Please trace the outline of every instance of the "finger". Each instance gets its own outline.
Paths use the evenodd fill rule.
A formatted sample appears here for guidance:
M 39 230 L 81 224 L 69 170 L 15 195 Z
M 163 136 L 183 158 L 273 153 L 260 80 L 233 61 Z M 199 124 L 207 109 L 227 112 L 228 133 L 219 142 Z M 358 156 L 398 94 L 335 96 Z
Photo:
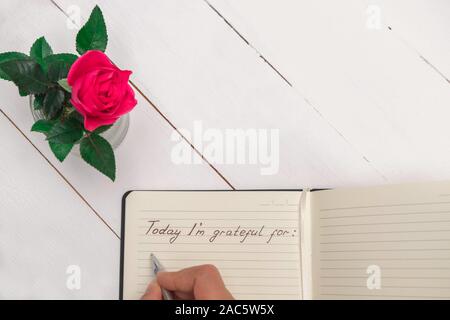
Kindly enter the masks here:
M 171 291 L 189 292 L 193 291 L 195 282 L 202 278 L 210 278 L 215 277 L 216 273 L 213 269 L 205 265 L 201 265 L 183 269 L 179 271 L 175 272 L 162 272 L 158 273 L 157 278 L 158 284 L 163 287 Z
M 156 279 L 151 282 L 150 283 L 147 288 L 145 293 L 144 294 L 141 298 L 141 300 L 162 300 L 162 295 L 161 288 L 156 280 Z
M 217 268 L 211 265 L 202 265 L 184 269 L 177 272 L 160 272 L 157 277 L 159 285 L 171 291 L 188 293 L 193 292 L 195 299 L 232 299 L 231 295 L 226 288 Z
M 178 300 L 194 300 L 195 298 L 193 294 L 193 292 L 183 292 L 177 291 L 179 292 L 174 292 L 175 299 Z

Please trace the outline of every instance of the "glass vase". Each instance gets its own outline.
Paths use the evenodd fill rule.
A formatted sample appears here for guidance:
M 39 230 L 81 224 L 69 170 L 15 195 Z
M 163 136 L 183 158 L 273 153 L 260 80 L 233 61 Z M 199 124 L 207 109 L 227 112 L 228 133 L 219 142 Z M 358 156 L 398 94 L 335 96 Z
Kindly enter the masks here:
M 114 150 L 118 148 L 125 138 L 129 128 L 130 119 L 129 114 L 126 114 L 121 117 L 107 130 L 99 134 L 108 141 L 111 145 Z M 43 112 L 40 110 L 35 110 L 33 106 L 34 102 L 34 96 L 30 95 L 30 99 L 29 100 L 31 113 L 33 117 L 34 121 L 40 120 L 45 118 Z M 77 143 L 72 150 L 70 154 L 74 154 L 80 157 L 79 143 Z

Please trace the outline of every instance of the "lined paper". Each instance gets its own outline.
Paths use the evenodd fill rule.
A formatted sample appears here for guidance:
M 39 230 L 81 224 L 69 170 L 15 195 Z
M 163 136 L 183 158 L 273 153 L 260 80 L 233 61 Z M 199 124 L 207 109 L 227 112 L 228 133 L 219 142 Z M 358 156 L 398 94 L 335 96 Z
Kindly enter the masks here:
M 301 285 L 299 233 L 299 204 L 300 192 L 290 191 L 232 191 L 133 191 L 126 199 L 124 267 L 124 299 L 140 299 L 151 279 L 150 262 L 150 254 L 154 253 L 169 271 L 175 271 L 190 266 L 204 264 L 214 264 L 220 271 L 228 288 L 236 299 L 301 299 Z
M 390 299 L 450 299 L 450 182 L 441 183 L 350 189 L 342 189 L 313 192 L 311 197 L 313 222 L 313 297 L 327 299 Z M 369 279 L 369 288 L 367 282 L 369 278 L 373 281 L 374 269 L 379 267 L 381 288 L 377 289 Z

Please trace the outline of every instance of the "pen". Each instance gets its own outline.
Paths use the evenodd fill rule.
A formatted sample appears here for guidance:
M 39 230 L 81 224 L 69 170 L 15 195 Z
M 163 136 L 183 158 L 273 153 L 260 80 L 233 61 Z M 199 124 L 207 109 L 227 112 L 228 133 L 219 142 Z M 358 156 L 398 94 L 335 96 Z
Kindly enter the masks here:
M 150 256 L 151 264 L 151 268 L 155 277 L 156 277 L 157 273 L 161 271 L 165 271 L 164 268 L 160 262 L 152 252 Z M 173 300 L 173 296 L 171 292 L 163 288 L 161 288 L 162 293 L 164 301 L 165 300 Z

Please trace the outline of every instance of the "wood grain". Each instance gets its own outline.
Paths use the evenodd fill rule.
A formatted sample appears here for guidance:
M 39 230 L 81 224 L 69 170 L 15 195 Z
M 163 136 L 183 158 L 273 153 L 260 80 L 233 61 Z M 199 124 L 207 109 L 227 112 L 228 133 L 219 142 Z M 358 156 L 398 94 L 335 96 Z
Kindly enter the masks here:
M 98 2 L 105 14 L 110 33 L 109 55 L 120 65 L 129 65 L 134 71 L 135 83 L 177 127 L 192 130 L 194 121 L 199 119 L 205 128 L 224 129 L 280 129 L 280 169 L 276 175 L 261 175 L 259 165 L 217 164 L 217 168 L 236 188 L 273 188 L 309 186 L 330 186 L 375 183 L 383 182 L 383 176 L 351 145 L 342 136 L 304 97 L 294 90 L 249 46 L 202 0 L 189 1 L 155 0 L 151 1 L 135 1 L 132 6 L 125 3 Z M 83 1 L 78 3 L 84 20 L 97 1 Z M 58 5 L 66 10 L 72 3 L 65 0 L 57 0 Z M 192 143 L 199 148 L 198 141 Z
M 0 243 L 1 261 L 0 265 L 1 299 L 114 299 L 118 298 L 119 241 L 109 229 L 94 215 L 89 207 L 79 199 L 78 195 L 66 186 L 60 175 L 50 166 L 12 123 L 0 111 L 0 148 L 2 152 L 0 171 Z M 79 290 L 69 290 L 66 284 L 68 276 L 65 271 L 71 265 L 78 265 L 81 270 L 81 286 Z
M 293 86 L 294 90 L 309 100 L 319 113 L 365 158 L 390 182 L 444 179 L 450 178 L 448 138 L 450 131 L 447 121 L 450 115 L 450 86 L 443 76 L 447 74 L 448 53 L 449 5 L 443 1 L 333 1 L 326 0 L 312 1 L 285 0 L 281 1 L 259 0 L 238 1 L 234 0 L 207 0 L 211 5 L 244 37 L 255 50 L 273 64 Z M 381 28 L 377 30 L 367 28 L 369 5 L 379 6 L 381 14 Z
M 27 98 L 20 98 L 13 84 L 2 81 L 0 85 L 2 107 L 16 124 L 37 146 L 80 194 L 102 217 L 116 232 L 120 233 L 120 203 L 123 193 L 131 189 L 149 189 L 153 188 L 170 189 L 182 188 L 189 189 L 228 188 L 225 183 L 206 163 L 188 166 L 174 164 L 171 160 L 171 151 L 174 144 L 170 138 L 173 130 L 167 123 L 141 96 L 137 95 L 138 105 L 131 115 L 130 129 L 123 143 L 116 151 L 117 170 L 118 170 L 117 180 L 113 183 L 91 168 L 76 156 L 71 156 L 61 164 L 51 153 L 41 134 L 28 132 L 33 122 L 29 109 Z M 16 16 L 22 23 L 16 26 L 11 18 L 4 20 L 0 32 L 1 36 L 10 40 L 0 43 L 0 51 L 17 50 L 27 52 L 32 41 L 44 33 L 55 52 L 75 52 L 74 40 L 76 31 L 65 28 L 66 18 L 51 2 L 39 3 L 30 1 L 27 5 L 11 1 L 2 3 L 6 8 L 1 12 L 17 12 Z M 9 37 L 11 29 L 15 29 L 15 37 Z M 129 68 L 129 64 L 124 64 L 121 68 Z M 71 188 L 63 183 L 61 188 Z M 54 24 L 59 24 L 61 28 L 55 28 Z M 42 11 L 42 14 L 36 15 L 36 11 Z
M 117 149 L 118 177 L 115 183 L 110 182 L 75 156 L 70 156 L 62 165 L 54 158 L 40 134 L 28 132 L 32 122 L 27 99 L 18 97 L 16 88 L 10 83 L 0 82 L 0 106 L 11 121 L 0 113 L 0 126 L 2 154 L 0 161 L 0 243 L 1 249 L 0 298 L 116 298 L 118 287 L 118 241 L 115 235 L 120 230 L 120 197 L 128 189 L 205 189 L 248 188 L 331 187 L 417 180 L 450 179 L 450 151 L 448 147 L 450 104 L 449 20 L 450 6 L 446 0 L 381 0 L 377 1 L 285 0 L 161 0 L 122 2 L 84 0 L 77 2 L 84 22 L 96 3 L 100 5 L 106 17 L 109 34 L 108 54 L 117 65 L 134 71 L 132 79 L 137 88 L 138 105 L 131 115 L 130 130 L 123 144 Z M 175 128 L 192 130 L 195 120 L 201 121 L 205 129 L 280 129 L 280 170 L 276 175 L 262 176 L 258 165 L 222 164 L 175 165 L 171 159 L 174 143 L 170 138 Z M 5 0 L 0 5 L 0 51 L 18 50 L 26 53 L 34 40 L 44 34 L 56 52 L 75 52 L 75 30 L 67 28 L 65 11 L 74 3 L 68 0 L 40 1 L 21 1 Z M 69 291 L 65 286 L 65 268 L 70 264 L 80 264 L 85 275 L 81 291 Z M 382 15 L 382 29 L 368 30 L 366 9 L 370 5 L 380 6 Z M 202 153 L 201 142 L 187 139 L 191 144 Z

